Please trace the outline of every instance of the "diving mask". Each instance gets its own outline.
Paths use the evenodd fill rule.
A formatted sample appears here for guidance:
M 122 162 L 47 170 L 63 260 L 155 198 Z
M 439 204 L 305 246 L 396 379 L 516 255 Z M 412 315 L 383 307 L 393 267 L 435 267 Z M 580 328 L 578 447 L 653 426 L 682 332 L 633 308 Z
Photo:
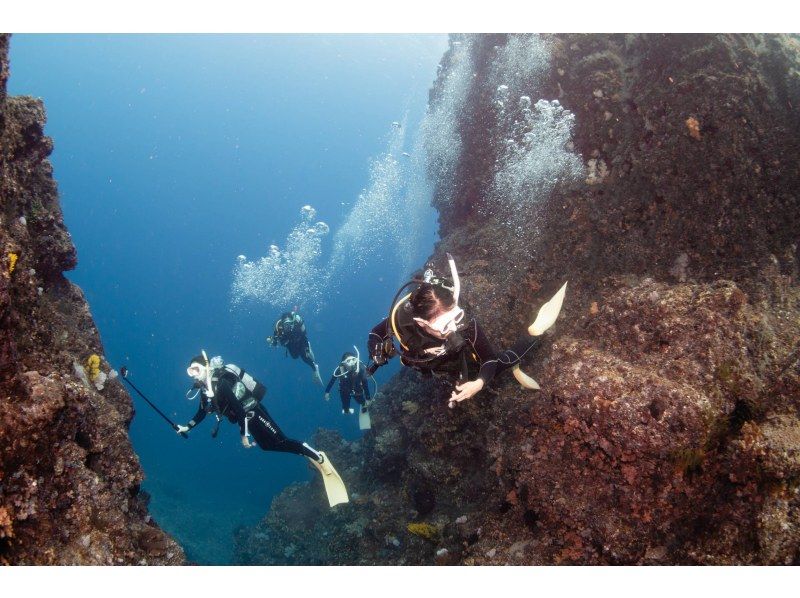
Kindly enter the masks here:
M 452 333 L 457 331 L 465 316 L 464 311 L 457 304 L 454 307 L 430 321 L 415 316 L 414 319 L 417 323 L 443 337 L 445 337 Z
M 200 382 L 204 382 L 206 375 L 206 367 L 203 365 L 195 362 L 190 365 L 187 369 L 188 376 Z

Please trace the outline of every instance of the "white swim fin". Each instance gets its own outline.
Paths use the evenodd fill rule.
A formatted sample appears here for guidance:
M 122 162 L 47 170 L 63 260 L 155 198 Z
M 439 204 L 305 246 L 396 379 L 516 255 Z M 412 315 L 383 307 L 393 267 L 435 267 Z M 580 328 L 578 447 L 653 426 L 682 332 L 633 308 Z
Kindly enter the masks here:
M 513 367 L 512 372 L 517 381 L 519 382 L 522 387 L 531 390 L 539 390 L 540 387 L 536 381 L 521 370 L 519 364 Z
M 560 312 L 565 294 L 567 284 L 566 282 L 553 297 L 548 302 L 541 306 L 535 320 L 528 329 L 530 336 L 540 336 L 554 324 Z
M 309 458 L 309 460 L 322 475 L 323 480 L 330 507 L 333 507 L 338 504 L 349 502 L 347 491 L 343 481 L 324 452 L 319 451 L 319 454 L 323 456 L 324 461 L 320 464 L 316 460 Z
M 371 430 L 371 418 L 367 407 L 361 405 L 359 412 L 359 426 L 360 430 Z
M 315 384 L 322 386 L 323 384 L 319 371 L 319 366 L 315 365 L 314 371 L 312 373 L 312 379 Z

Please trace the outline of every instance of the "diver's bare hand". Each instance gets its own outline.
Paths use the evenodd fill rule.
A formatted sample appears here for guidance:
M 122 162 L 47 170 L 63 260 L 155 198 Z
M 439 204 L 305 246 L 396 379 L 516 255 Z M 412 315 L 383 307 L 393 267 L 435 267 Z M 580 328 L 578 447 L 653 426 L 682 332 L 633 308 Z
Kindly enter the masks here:
M 251 442 L 247 436 L 242 436 L 241 438 L 242 444 L 244 448 L 251 448 L 256 445 L 255 444 Z
M 484 386 L 484 382 L 480 377 L 478 379 L 455 385 L 455 389 L 451 395 L 448 405 L 451 409 L 457 403 L 470 398 L 482 390 Z

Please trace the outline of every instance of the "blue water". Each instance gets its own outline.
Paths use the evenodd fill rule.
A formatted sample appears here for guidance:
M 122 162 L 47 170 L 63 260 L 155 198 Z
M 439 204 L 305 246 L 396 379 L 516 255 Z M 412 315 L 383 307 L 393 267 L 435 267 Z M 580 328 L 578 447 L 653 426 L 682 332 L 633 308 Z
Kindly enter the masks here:
M 238 255 L 263 256 L 272 242 L 282 247 L 304 204 L 312 204 L 332 231 L 323 241 L 323 255 L 330 254 L 334 234 L 370 178 L 370 161 L 386 153 L 394 122 L 406 117 L 404 149 L 411 151 L 414 130 L 424 114 L 428 91 L 447 43 L 445 35 L 383 36 L 361 35 L 173 36 L 15 35 L 11 41 L 10 94 L 42 96 L 48 113 L 47 134 L 54 138 L 53 163 L 66 223 L 78 250 L 79 266 L 67 276 L 84 290 L 104 344 L 107 359 L 116 367 L 126 364 L 136 385 L 178 422 L 187 422 L 197 406 L 185 400 L 187 360 L 202 349 L 246 368 L 269 387 L 265 405 L 288 436 L 308 440 L 318 427 L 334 428 L 350 439 L 359 437 L 356 417 L 342 417 L 335 390 L 330 404 L 322 401 L 322 389 L 312 384 L 308 367 L 263 342 L 280 312 L 293 306 L 247 302 L 235 310 L 231 304 L 232 271 Z M 230 563 L 234 528 L 263 518 L 273 497 L 288 484 L 311 476 L 302 458 L 241 448 L 237 429 L 225 421 L 216 440 L 210 439 L 211 417 L 183 441 L 136 396 L 137 413 L 129 433 L 146 475 L 144 487 L 152 496 L 150 510 L 160 525 L 178 540 L 195 563 Z M 390 271 L 396 247 L 381 230 L 374 231 L 377 255 L 369 256 L 365 267 L 341 269 L 317 305 L 304 306 L 312 344 L 326 381 L 342 352 L 355 343 L 362 349 L 369 328 L 383 316 L 404 272 Z M 418 264 L 430 253 L 435 236 L 435 212 L 425 208 L 412 261 Z

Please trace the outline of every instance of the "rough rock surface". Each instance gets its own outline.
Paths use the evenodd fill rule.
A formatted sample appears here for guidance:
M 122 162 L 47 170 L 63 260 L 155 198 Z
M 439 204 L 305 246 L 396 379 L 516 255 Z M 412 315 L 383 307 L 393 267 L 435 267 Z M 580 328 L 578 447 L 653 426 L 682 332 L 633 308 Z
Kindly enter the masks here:
M 549 59 L 544 73 L 498 72 L 494 62 L 501 51 L 530 42 L 523 36 L 454 37 L 431 95 L 431 107 L 453 100 L 445 80 L 464 63 L 455 53 L 466 47 L 470 66 L 461 106 L 454 116 L 461 149 L 449 178 L 434 170 L 442 239 L 433 257 L 441 263 L 446 250 L 459 259 L 467 303 L 499 346 L 511 342 L 564 279 L 570 283 L 560 319 L 525 367 L 543 386 L 538 394 L 521 390 L 508 375 L 456 410 L 446 409 L 447 386 L 407 370 L 385 385 L 373 408 L 373 431 L 359 443 L 347 443 L 325 432 L 317 441 L 332 455 L 354 498 L 331 511 L 306 488 L 294 486 L 275 499 L 269 515 L 254 529 L 241 529 L 237 539 L 239 560 L 246 563 L 481 564 L 800 564 L 800 380 L 794 350 L 800 336 L 797 236 L 800 225 L 800 111 L 800 55 L 796 38 L 777 35 L 546 35 Z M 569 149 L 580 155 L 585 176 L 560 182 L 534 198 L 499 196 L 494 183 L 502 166 L 503 129 L 493 105 L 504 79 L 516 79 L 516 90 L 533 99 L 557 100 L 575 116 Z M 508 205 L 514 205 L 527 227 L 508 228 Z
M 49 160 L 54 143 L 43 134 L 45 111 L 40 99 L 6 96 L 8 36 L 0 35 L 0 276 L 0 564 L 182 564 L 184 551 L 154 523 L 147 512 L 147 496 L 139 488 L 143 475 L 126 433 L 134 408 L 120 381 L 111 377 L 99 391 L 85 363 L 90 355 L 102 356 L 103 349 L 82 291 L 63 277 L 62 272 L 76 267 L 76 251 L 64 225 Z M 99 371 L 108 376 L 111 367 L 101 358 Z

